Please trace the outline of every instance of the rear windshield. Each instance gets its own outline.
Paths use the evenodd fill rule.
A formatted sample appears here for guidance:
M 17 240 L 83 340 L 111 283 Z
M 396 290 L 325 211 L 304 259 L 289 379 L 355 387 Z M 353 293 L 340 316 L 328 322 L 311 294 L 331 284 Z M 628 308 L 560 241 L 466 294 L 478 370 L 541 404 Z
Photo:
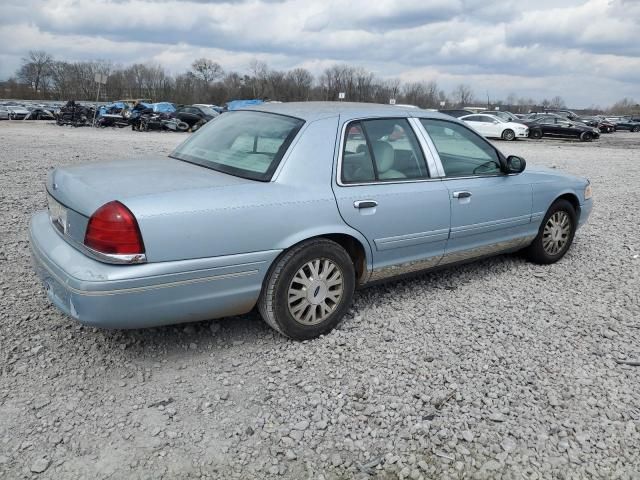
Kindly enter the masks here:
M 250 111 L 237 111 L 224 113 L 208 123 L 175 150 L 170 157 L 197 164 L 232 175 L 259 181 L 269 181 L 283 156 L 304 122 L 296 118 L 276 114 Z

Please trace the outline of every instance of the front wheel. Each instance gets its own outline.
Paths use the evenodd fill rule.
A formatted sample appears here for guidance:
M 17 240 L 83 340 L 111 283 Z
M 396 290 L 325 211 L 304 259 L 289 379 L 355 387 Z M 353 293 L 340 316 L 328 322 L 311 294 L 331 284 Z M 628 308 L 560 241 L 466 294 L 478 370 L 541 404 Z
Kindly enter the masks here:
M 273 328 L 284 335 L 296 340 L 312 339 L 333 329 L 343 317 L 351 303 L 355 286 L 355 272 L 353 263 L 347 252 L 339 245 L 327 239 L 315 239 L 301 243 L 283 254 L 272 266 L 266 277 L 258 303 L 258 308 L 264 320 Z
M 511 141 L 515 140 L 516 136 L 514 131 L 510 129 L 507 129 L 503 131 L 502 135 L 502 139 L 507 141 Z
M 580 140 L 584 142 L 589 142 L 593 140 L 593 135 L 589 132 L 583 132 L 580 137 Z
M 532 130 L 530 133 L 530 138 L 534 139 L 538 139 L 542 138 L 543 135 L 541 130 Z
M 561 259 L 566 253 L 572 243 L 575 233 L 577 222 L 577 215 L 572 204 L 566 200 L 560 199 L 552 204 L 544 218 L 540 228 L 538 234 L 532 243 L 525 251 L 526 255 L 532 262 L 540 264 L 549 264 L 554 263 Z
M 640 131 L 640 126 L 635 126 L 632 128 L 632 132 L 636 132 Z

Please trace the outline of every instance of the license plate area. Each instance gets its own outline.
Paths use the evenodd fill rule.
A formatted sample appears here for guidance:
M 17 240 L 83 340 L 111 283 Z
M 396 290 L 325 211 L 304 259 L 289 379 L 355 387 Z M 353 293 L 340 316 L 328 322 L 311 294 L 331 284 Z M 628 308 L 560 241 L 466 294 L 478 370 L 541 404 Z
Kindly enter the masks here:
M 67 234 L 68 229 L 67 210 L 64 206 L 54 199 L 51 195 L 47 195 L 48 206 L 49 216 L 52 223 L 58 230 L 64 234 Z

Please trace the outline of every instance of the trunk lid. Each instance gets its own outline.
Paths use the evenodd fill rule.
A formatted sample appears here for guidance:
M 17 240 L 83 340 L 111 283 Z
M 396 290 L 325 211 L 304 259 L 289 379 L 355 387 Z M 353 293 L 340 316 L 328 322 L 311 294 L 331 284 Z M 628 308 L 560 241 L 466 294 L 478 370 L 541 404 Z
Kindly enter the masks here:
M 116 199 L 126 205 L 127 199 L 166 192 L 237 185 L 250 182 L 249 180 L 236 177 L 200 166 L 167 157 L 148 157 L 137 159 L 99 163 L 91 163 L 77 166 L 57 168 L 50 173 L 47 182 L 47 192 L 63 205 L 88 218 L 101 206 Z

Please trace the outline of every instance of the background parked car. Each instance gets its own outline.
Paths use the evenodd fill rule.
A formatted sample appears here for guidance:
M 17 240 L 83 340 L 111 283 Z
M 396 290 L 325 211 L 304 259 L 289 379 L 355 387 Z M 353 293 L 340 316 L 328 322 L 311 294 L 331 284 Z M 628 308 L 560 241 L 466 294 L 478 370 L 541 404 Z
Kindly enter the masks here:
M 220 114 L 208 106 L 200 106 L 193 105 L 189 106 L 184 106 L 177 109 L 175 115 L 178 119 L 188 124 L 190 128 L 198 128 L 219 115 Z
M 564 118 L 571 120 L 576 120 L 580 117 L 577 114 L 569 110 L 561 109 L 546 109 L 545 112 L 548 113 L 552 113 Z
M 24 107 L 16 105 L 12 106 L 8 106 L 10 118 L 12 120 L 23 120 L 28 114 L 29 116 L 29 110 L 28 110 Z
M 561 138 L 577 138 L 583 141 L 591 141 L 600 137 L 598 129 L 579 123 L 565 119 L 547 115 L 548 116 L 541 116 L 531 122 L 541 128 L 543 136 Z
M 23 119 L 28 120 L 54 120 L 56 119 L 52 112 L 44 108 L 40 107 L 29 107 L 29 114 Z
M 10 117 L 8 108 L 3 106 L 0 106 L 0 120 L 9 120 Z
M 595 116 L 590 117 L 579 117 L 577 120 L 582 123 L 591 127 L 598 128 L 601 133 L 611 133 L 615 131 L 617 127 L 613 123 L 608 121 L 601 117 Z
M 474 114 L 474 112 L 469 110 L 461 109 L 443 109 L 441 110 L 437 110 L 441 113 L 443 113 L 449 115 L 453 117 L 458 118 L 468 115 L 470 115 Z
M 499 138 L 510 141 L 520 138 L 527 138 L 529 131 L 527 126 L 523 124 L 504 120 L 494 115 L 482 114 L 474 114 L 460 117 L 460 119 L 472 127 L 479 133 L 488 138 Z
M 479 113 L 483 114 L 492 115 L 502 119 L 506 121 L 510 121 L 518 123 L 520 122 L 520 118 L 514 114 L 508 111 L 498 111 L 486 110 Z
M 607 121 L 608 120 L 615 124 L 617 130 L 627 130 L 633 132 L 640 132 L 640 122 L 636 122 L 632 120 L 628 117 L 607 117 Z

